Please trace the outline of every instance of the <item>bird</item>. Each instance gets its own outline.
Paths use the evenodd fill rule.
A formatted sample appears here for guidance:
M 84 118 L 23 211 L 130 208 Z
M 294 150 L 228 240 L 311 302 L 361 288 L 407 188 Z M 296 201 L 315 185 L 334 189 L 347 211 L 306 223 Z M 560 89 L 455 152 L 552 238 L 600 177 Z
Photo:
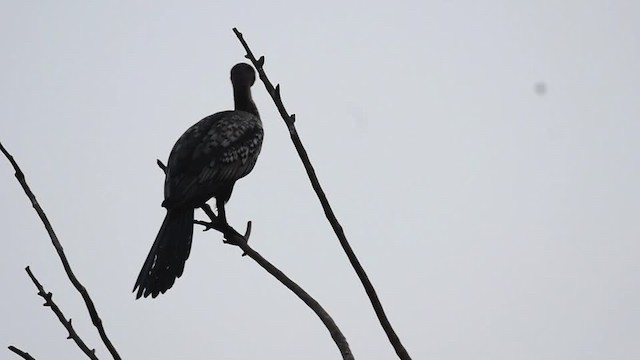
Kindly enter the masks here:
M 251 88 L 257 78 L 250 64 L 238 63 L 232 67 L 230 76 L 234 94 L 234 110 L 223 111 L 207 116 L 192 126 L 177 140 L 170 153 L 165 172 L 164 197 L 162 205 L 167 211 L 164 220 L 140 272 L 133 289 L 138 300 L 141 296 L 155 298 L 161 293 L 165 293 L 183 273 L 186 261 L 189 256 L 192 243 L 194 219 L 194 210 L 205 205 L 208 200 L 215 198 L 218 220 L 227 225 L 225 203 L 229 200 L 236 181 L 250 173 L 255 165 L 262 146 L 264 133 L 259 113 L 251 94 Z

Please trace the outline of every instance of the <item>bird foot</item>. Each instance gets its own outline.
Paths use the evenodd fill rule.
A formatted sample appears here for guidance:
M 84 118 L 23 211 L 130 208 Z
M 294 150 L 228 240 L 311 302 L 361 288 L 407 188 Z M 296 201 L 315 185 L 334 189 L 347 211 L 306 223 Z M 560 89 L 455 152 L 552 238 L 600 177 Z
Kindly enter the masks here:
M 237 246 L 243 249 L 247 245 L 251 232 L 251 221 L 249 221 L 244 235 L 240 234 L 227 223 L 226 219 L 220 217 L 216 215 L 208 204 L 202 205 L 202 209 L 207 215 L 212 220 L 208 222 L 206 221 L 194 220 L 194 224 L 204 226 L 203 232 L 214 229 L 222 233 L 224 237 L 223 243 Z M 242 255 L 242 256 L 246 256 L 246 250 Z
M 247 254 L 245 248 L 247 245 L 251 232 L 252 224 L 250 220 L 247 224 L 247 228 L 244 235 L 239 234 L 237 231 L 227 224 L 227 227 L 223 233 L 225 238 L 223 239 L 223 243 L 238 246 L 244 250 L 242 256 L 246 256 Z
M 212 222 L 201 221 L 199 220 L 194 220 L 194 224 L 200 225 L 204 227 L 203 231 L 208 231 L 212 229 L 216 229 L 217 231 L 217 226 Z

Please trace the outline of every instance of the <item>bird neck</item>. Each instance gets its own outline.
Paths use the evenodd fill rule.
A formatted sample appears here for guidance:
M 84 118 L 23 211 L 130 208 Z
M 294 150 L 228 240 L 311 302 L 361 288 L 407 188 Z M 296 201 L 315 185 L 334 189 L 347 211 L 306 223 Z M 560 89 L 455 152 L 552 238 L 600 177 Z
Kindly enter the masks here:
M 251 113 L 259 117 L 259 114 L 256 106 L 252 98 L 251 92 L 249 87 L 234 86 L 234 103 L 236 111 L 243 111 Z

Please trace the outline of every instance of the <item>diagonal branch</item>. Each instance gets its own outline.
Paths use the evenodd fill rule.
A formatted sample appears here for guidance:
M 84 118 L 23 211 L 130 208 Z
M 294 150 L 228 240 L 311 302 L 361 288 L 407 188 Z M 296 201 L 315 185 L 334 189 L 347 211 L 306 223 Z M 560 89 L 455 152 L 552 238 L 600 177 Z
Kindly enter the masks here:
M 303 163 L 310 181 L 324 210 L 327 219 L 330 223 L 341 245 L 364 287 L 376 314 L 388 338 L 395 350 L 399 358 L 403 360 L 410 360 L 411 358 L 393 329 L 386 315 L 379 299 L 373 286 L 347 240 L 342 227 L 339 223 L 319 182 L 314 169 L 311 163 L 295 127 L 295 114 L 289 115 L 281 99 L 279 84 L 274 88 L 267 76 L 263 67 L 265 59 L 263 55 L 257 60 L 250 49 L 242 34 L 236 28 L 232 28 L 235 34 L 243 46 L 247 53 L 245 57 L 251 61 L 258 71 L 260 79 L 264 84 L 266 89 L 272 98 L 288 129 L 293 143 Z
M 98 315 L 96 308 L 89 294 L 86 289 L 75 276 L 67 259 L 64 250 L 55 233 L 44 211 L 39 204 L 35 196 L 26 182 L 24 174 L 10 153 L 4 147 L 0 142 L 0 150 L 6 157 L 12 165 L 15 171 L 15 176 L 30 200 L 35 210 L 40 218 L 46 229 L 56 250 L 69 279 L 78 292 L 81 294 L 91 318 L 93 325 L 96 327 L 103 342 L 115 360 L 121 360 L 121 358 L 112 344 L 107 335 L 102 324 L 102 321 Z
M 34 284 L 38 290 L 37 294 L 45 300 L 43 306 L 50 307 L 59 320 L 69 333 L 67 339 L 73 339 L 79 348 L 92 360 L 99 360 L 95 354 L 95 349 L 89 349 L 88 347 L 73 328 L 71 319 L 66 319 L 62 311 L 52 299 L 53 295 L 51 292 L 46 292 L 42 285 L 39 282 L 31 271 L 28 265 L 25 269 Z
M 199 222 L 197 223 L 205 226 L 205 230 L 212 228 L 224 234 L 226 243 L 240 247 L 244 253 L 242 254 L 248 256 L 269 273 L 294 293 L 309 307 L 314 311 L 329 331 L 331 336 L 338 347 L 341 353 L 343 359 L 354 359 L 346 339 L 331 317 L 322 307 L 318 302 L 286 275 L 248 245 L 247 239 L 251 229 L 251 221 L 247 226 L 247 231 L 244 236 L 240 234 L 229 225 L 218 221 L 216 217 L 212 217 L 213 213 L 207 204 L 203 209 L 211 218 L 211 223 Z
M 8 347 L 8 349 L 16 354 L 26 360 L 35 360 L 34 356 L 33 358 L 29 353 L 23 351 L 16 347 L 11 345 L 11 346 Z
M 227 223 L 219 219 L 208 204 L 206 204 L 200 208 L 210 217 L 210 222 L 196 220 L 194 223 L 205 227 L 204 231 L 215 229 L 224 235 L 225 243 L 240 247 L 243 251 L 242 256 L 248 256 L 255 261 L 264 269 L 299 297 L 306 305 L 312 309 L 324 324 L 339 349 L 344 360 L 353 360 L 354 358 L 347 341 L 341 331 L 330 316 L 317 301 L 292 280 L 248 245 L 248 241 L 251 231 L 251 222 L 249 221 L 247 225 L 247 229 L 244 235 L 240 234 Z M 156 164 L 166 173 L 166 167 L 159 159 Z

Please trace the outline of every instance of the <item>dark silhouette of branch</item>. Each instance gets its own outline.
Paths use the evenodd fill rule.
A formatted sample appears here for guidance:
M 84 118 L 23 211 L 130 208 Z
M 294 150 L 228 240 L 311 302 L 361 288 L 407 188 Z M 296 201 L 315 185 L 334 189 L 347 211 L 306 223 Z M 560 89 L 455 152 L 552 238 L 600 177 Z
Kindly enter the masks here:
M 112 344 L 107 335 L 102 324 L 102 321 L 98 315 L 96 308 L 91 298 L 86 289 L 75 276 L 67 259 L 64 250 L 55 233 L 45 213 L 37 201 L 35 196 L 27 184 L 24 174 L 10 153 L 4 147 L 0 142 L 0 150 L 11 163 L 15 171 L 15 176 L 30 200 L 35 210 L 43 223 L 56 250 L 69 279 L 78 292 L 81 294 L 91 318 L 93 324 L 97 329 L 101 339 L 115 360 L 121 360 L 120 356 Z
M 25 352 L 14 346 L 9 346 L 8 349 L 16 354 L 26 360 L 34 360 L 36 359 L 29 354 L 30 353 Z
M 225 239 L 224 243 L 240 247 L 243 251 L 242 256 L 248 256 L 279 281 L 298 296 L 304 303 L 314 311 L 329 331 L 331 336 L 339 349 L 344 360 L 353 360 L 354 357 L 344 336 L 329 314 L 324 310 L 320 304 L 298 285 L 277 268 L 249 246 L 248 242 L 251 231 L 251 222 L 249 221 L 244 235 L 240 234 L 227 223 L 219 219 L 208 204 L 206 204 L 200 208 L 210 217 L 210 222 L 196 220 L 194 223 L 205 227 L 204 231 L 214 229 L 222 233 Z M 166 167 L 159 159 L 157 162 L 158 166 L 166 173 Z
M 72 339 L 85 354 L 92 360 L 99 360 L 95 354 L 95 349 L 90 349 L 79 336 L 73 327 L 71 319 L 67 320 L 62 311 L 52 299 L 53 296 L 51 292 L 46 292 L 42 285 L 39 282 L 31 271 L 28 265 L 25 269 L 34 284 L 38 290 L 37 294 L 45 300 L 43 306 L 50 307 L 59 320 L 69 333 L 67 339 Z
M 303 163 L 310 181 L 324 210 L 326 217 L 330 223 L 341 245 L 364 287 L 376 314 L 388 338 L 395 350 L 399 358 L 403 360 L 410 360 L 411 358 L 393 329 L 386 315 L 379 299 L 373 286 L 347 240 L 342 227 L 339 223 L 319 182 L 308 156 L 295 127 L 295 114 L 289 115 L 282 102 L 280 92 L 280 87 L 279 83 L 274 89 L 263 68 L 265 59 L 263 55 L 257 60 L 250 49 L 242 34 L 235 27 L 233 30 L 246 51 L 245 57 L 252 62 L 259 74 L 260 79 L 264 84 L 266 89 L 272 98 L 288 129 L 293 143 Z
M 251 222 L 248 221 L 247 230 L 244 236 L 240 234 L 228 224 L 218 221 L 210 207 L 207 204 L 203 209 L 211 219 L 210 223 L 200 221 L 196 222 L 201 225 L 205 226 L 205 231 L 212 228 L 220 232 L 224 235 L 226 243 L 240 247 L 244 253 L 242 254 L 249 257 L 294 293 L 308 306 L 314 311 L 329 331 L 331 336 L 338 347 L 341 353 L 343 359 L 354 359 L 346 339 L 329 314 L 324 310 L 320 304 L 298 285 L 272 264 L 249 246 L 247 241 L 251 230 Z

